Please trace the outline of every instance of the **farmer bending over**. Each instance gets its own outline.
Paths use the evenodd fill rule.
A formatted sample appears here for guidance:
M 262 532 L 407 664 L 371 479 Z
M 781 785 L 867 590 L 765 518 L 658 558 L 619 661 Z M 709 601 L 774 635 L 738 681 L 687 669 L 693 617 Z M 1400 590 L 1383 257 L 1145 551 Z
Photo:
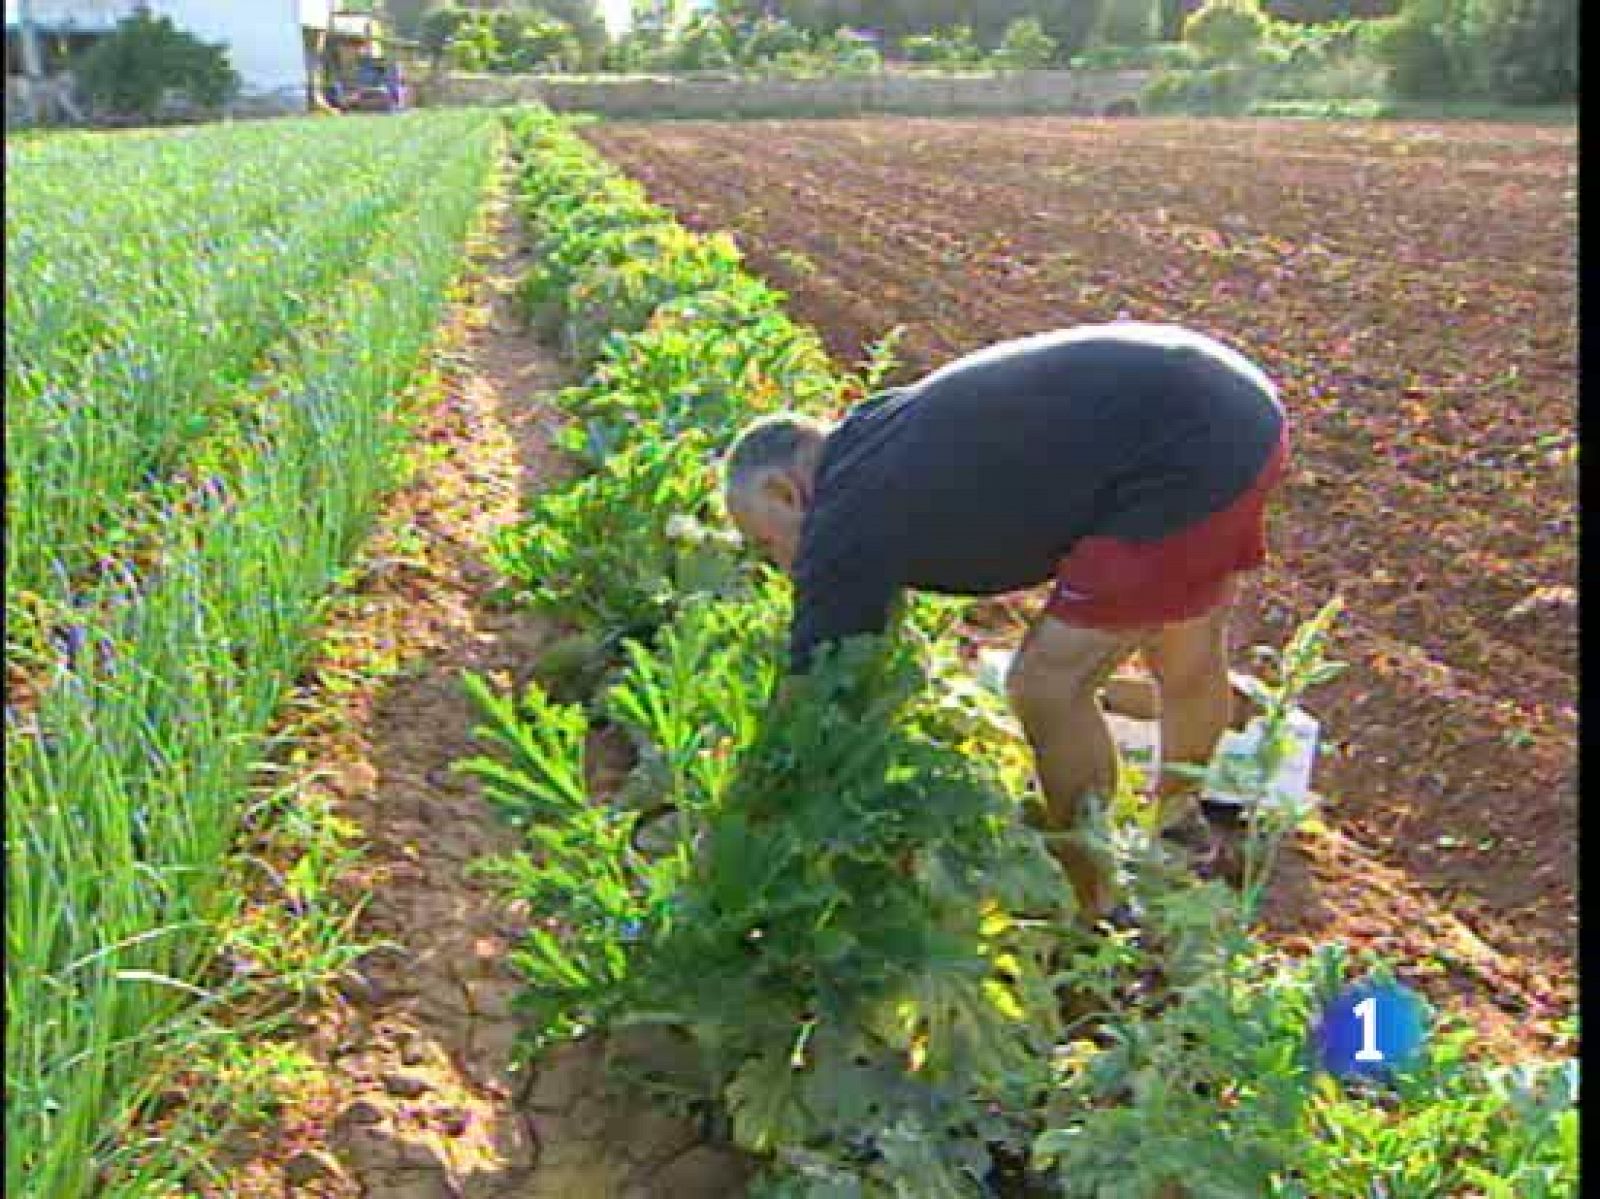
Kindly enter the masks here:
M 1113 903 L 1111 866 L 1084 835 L 1086 797 L 1114 793 L 1118 760 L 1096 694 L 1118 664 L 1140 650 L 1160 688 L 1160 743 L 1165 761 L 1205 766 L 1231 717 L 1226 625 L 1240 575 L 1265 561 L 1263 504 L 1287 463 L 1287 421 L 1269 379 L 1242 355 L 1202 335 L 1174 326 L 1122 322 L 1069 329 L 1002 343 L 961 358 L 915 383 L 868 399 L 832 428 L 795 414 L 766 417 L 744 431 L 726 459 L 726 500 L 742 534 L 791 574 L 797 592 L 790 647 L 793 670 L 804 671 L 818 645 L 851 635 L 884 632 L 900 588 L 964 595 L 994 595 L 1052 582 L 1049 600 L 1023 640 L 1006 679 L 1008 695 L 1032 748 L 1056 853 L 1090 918 L 1105 915 Z M 1165 836 L 1203 861 L 1217 849 L 1193 782 L 1163 772 L 1158 787 Z

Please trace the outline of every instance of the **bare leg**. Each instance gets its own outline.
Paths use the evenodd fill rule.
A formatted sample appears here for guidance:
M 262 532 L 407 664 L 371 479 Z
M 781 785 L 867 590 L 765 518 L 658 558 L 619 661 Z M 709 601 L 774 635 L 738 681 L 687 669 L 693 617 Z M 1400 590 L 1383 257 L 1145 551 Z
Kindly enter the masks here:
M 1208 765 L 1221 736 L 1231 721 L 1233 697 L 1229 676 L 1227 624 L 1236 588 L 1231 585 L 1223 602 L 1217 608 L 1195 619 L 1163 627 L 1144 643 L 1145 656 L 1158 681 L 1160 693 L 1160 732 L 1162 767 L 1157 790 L 1163 824 L 1171 823 L 1198 810 L 1199 782 L 1172 774 L 1164 768 L 1173 762 L 1201 767 Z
M 1145 678 L 1122 675 L 1114 675 L 1106 681 L 1101 694 L 1102 707 L 1105 711 L 1141 721 L 1157 720 L 1159 716 L 1159 691 L 1153 678 Z
M 1074 886 L 1080 905 L 1091 920 L 1106 913 L 1113 903 L 1113 869 L 1106 855 L 1092 845 L 1086 826 L 1086 799 L 1095 794 L 1108 801 L 1114 793 L 1117 776 L 1117 752 L 1096 697 L 1100 684 L 1138 646 L 1138 637 L 1069 626 L 1045 614 L 1029 629 L 1006 681 L 1010 700 L 1031 746 L 1045 802 L 1044 828 L 1060 835 L 1051 846 Z

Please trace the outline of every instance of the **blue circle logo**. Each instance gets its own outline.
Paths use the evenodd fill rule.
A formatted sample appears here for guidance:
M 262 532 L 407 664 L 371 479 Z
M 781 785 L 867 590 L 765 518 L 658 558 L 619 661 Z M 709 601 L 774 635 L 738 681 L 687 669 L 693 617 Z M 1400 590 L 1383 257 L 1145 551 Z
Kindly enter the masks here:
M 1415 1057 L 1426 1039 L 1426 1007 L 1418 996 L 1396 983 L 1368 981 L 1347 986 L 1325 1007 L 1312 1031 L 1312 1047 L 1319 1066 L 1337 1077 L 1386 1078 L 1405 1068 Z

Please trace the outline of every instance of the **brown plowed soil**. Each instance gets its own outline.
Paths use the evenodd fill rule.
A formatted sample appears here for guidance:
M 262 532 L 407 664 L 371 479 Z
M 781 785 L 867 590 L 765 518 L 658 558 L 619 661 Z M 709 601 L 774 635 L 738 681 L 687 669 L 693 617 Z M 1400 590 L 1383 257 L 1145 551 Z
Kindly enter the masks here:
M 1480 124 L 1420 125 L 1028 118 L 972 121 L 900 119 L 588 126 L 584 135 L 696 230 L 731 230 L 756 270 L 791 294 L 794 314 L 819 328 L 839 360 L 853 363 L 889 327 L 905 325 L 902 379 L 999 338 L 1122 316 L 1193 324 L 1241 347 L 1279 380 L 1294 422 L 1296 464 L 1274 517 L 1274 560 L 1242 605 L 1237 642 L 1278 644 L 1336 591 L 1347 600 L 1333 654 L 1351 666 L 1310 698 L 1329 747 L 1316 773 L 1333 836 L 1305 839 L 1286 864 L 1269 904 L 1269 923 L 1287 945 L 1320 938 L 1383 949 L 1418 985 L 1477 1020 L 1489 1041 L 1550 1044 L 1554 1020 L 1575 1003 L 1576 739 L 1576 150 L 1573 130 Z

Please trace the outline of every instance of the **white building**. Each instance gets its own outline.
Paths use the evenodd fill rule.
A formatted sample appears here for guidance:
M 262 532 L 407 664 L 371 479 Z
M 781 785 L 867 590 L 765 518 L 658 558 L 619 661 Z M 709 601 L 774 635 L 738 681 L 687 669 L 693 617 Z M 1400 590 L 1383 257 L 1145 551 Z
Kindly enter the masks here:
M 324 39 L 367 41 L 378 36 L 377 21 L 370 16 L 338 11 L 334 0 L 142 0 L 144 7 L 204 41 L 222 44 L 241 79 L 240 98 L 248 104 L 303 110 L 308 106 L 317 55 Z M 27 7 L 45 53 L 47 70 L 92 38 L 106 34 L 141 5 L 141 0 L 5 0 L 8 77 L 23 71 L 18 39 L 22 9 Z

